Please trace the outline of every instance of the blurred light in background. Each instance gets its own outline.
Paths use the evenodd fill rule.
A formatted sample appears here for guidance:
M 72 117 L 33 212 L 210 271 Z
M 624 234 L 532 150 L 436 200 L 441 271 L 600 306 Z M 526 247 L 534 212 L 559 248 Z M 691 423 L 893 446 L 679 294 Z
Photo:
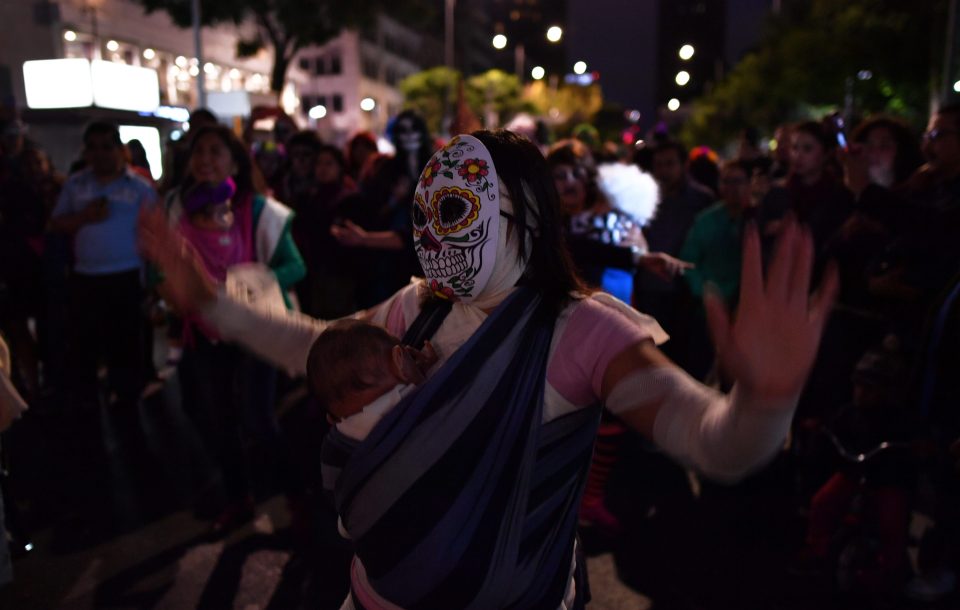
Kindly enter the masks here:
M 145 59 L 149 61 L 150 60 L 154 59 L 155 55 L 156 55 L 154 50 L 150 48 L 147 48 L 143 50 L 142 54 Z
M 308 116 L 312 119 L 317 120 L 321 119 L 325 117 L 327 113 L 327 108 L 323 105 L 318 105 L 309 109 Z
M 506 47 L 507 43 L 507 39 L 505 35 L 501 34 L 498 34 L 493 37 L 492 44 L 495 49 L 502 49 Z
M 670 111 L 676 111 L 680 108 L 680 103 L 677 98 L 673 98 L 668 101 L 667 106 Z
M 690 74 L 686 71 L 682 70 L 677 73 L 675 79 L 676 85 L 682 86 L 686 85 L 690 80 Z
M 576 74 L 584 74 L 587 68 L 587 64 L 583 61 L 579 61 L 574 64 L 573 69 Z
M 65 31 L 63 36 L 65 41 L 71 42 L 76 41 L 77 37 L 77 33 L 71 30 L 66 30 L 68 31 Z
M 109 40 L 106 44 L 106 48 L 111 52 L 115 52 L 119 50 L 119 44 L 117 41 L 113 40 Z
M 558 42 L 561 40 L 563 32 L 559 26 L 551 26 L 547 31 L 546 35 L 547 39 L 551 42 Z
M 369 112 L 373 110 L 376 106 L 376 103 L 374 99 L 369 97 L 367 97 L 360 101 L 360 106 L 361 110 Z
M 544 78 L 545 74 L 545 69 L 540 66 L 535 66 L 531 71 L 531 77 L 535 80 L 540 80 Z
M 691 59 L 696 51 L 693 46 L 689 44 L 685 44 L 680 48 L 678 53 L 680 58 L 685 61 Z
M 125 144 L 131 140 L 135 139 L 140 141 L 145 150 L 147 159 L 149 163 L 151 174 L 154 180 L 159 180 L 162 175 L 163 166 L 162 161 L 162 151 L 159 130 L 153 127 L 125 125 L 120 125 L 119 130 L 121 141 Z
M 24 83 L 28 108 L 39 109 L 82 107 L 93 105 L 93 84 L 91 78 L 89 61 L 84 58 L 68 58 L 70 59 L 26 61 L 23 65 Z

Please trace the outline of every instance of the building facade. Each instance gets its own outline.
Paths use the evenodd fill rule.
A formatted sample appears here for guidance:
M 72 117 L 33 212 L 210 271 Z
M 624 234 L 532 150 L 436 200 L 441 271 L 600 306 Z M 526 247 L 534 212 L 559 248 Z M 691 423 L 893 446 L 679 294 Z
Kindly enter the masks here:
M 272 63 L 272 56 L 267 50 L 251 58 L 237 58 L 237 41 L 253 32 L 244 26 L 205 27 L 202 31 L 202 61 L 196 57 L 192 30 L 177 27 L 163 11 L 146 15 L 142 6 L 129 0 L 69 0 L 28 2 L 18 0 L 0 3 L 0 20 L 15 27 L 7 27 L 0 41 L 0 95 L 7 114 L 18 113 L 28 124 L 31 138 L 39 143 L 49 152 L 57 167 L 62 170 L 76 157 L 83 128 L 92 119 L 106 119 L 132 127 L 157 128 L 160 138 L 164 139 L 182 127 L 183 116 L 198 105 L 198 79 L 203 79 L 209 93 L 208 104 L 222 119 L 228 121 L 257 105 L 277 105 L 276 96 L 269 91 L 269 76 Z M 93 104 L 86 107 L 30 109 L 23 69 L 24 62 L 73 58 L 155 70 L 159 97 L 158 107 L 155 111 L 108 108 Z M 297 74 L 288 79 L 289 94 L 285 98 L 296 102 Z
M 423 34 L 388 17 L 379 16 L 371 28 L 361 31 L 347 29 L 336 38 L 321 46 L 308 47 L 298 54 L 293 71 L 299 73 L 302 83 L 300 90 L 301 107 L 308 112 L 316 108 L 311 117 L 323 137 L 341 143 L 354 132 L 368 130 L 381 135 L 386 129 L 389 119 L 400 112 L 404 100 L 398 86 L 405 77 L 443 62 L 443 51 L 439 40 Z

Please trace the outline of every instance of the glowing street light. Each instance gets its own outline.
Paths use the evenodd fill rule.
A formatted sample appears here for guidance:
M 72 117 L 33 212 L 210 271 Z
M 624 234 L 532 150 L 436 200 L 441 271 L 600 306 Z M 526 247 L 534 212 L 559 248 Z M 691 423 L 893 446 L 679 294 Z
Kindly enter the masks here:
M 498 34 L 493 37 L 492 44 L 494 48 L 500 50 L 506 47 L 507 43 L 507 37 L 502 34 Z
M 677 73 L 675 79 L 676 85 L 682 86 L 686 85 L 690 80 L 690 74 L 686 71 L 682 70 Z
M 680 102 L 677 98 L 673 98 L 668 101 L 667 106 L 670 111 L 674 112 L 678 110 L 680 106 Z
M 679 55 L 680 59 L 686 61 L 692 58 L 695 52 L 695 50 L 693 46 L 689 44 L 684 44 L 679 50 Z
M 144 58 L 145 59 L 149 61 L 150 60 L 154 59 L 155 55 L 156 55 L 155 51 L 151 48 L 147 48 L 143 50 L 142 54 Z
M 318 105 L 309 109 L 308 116 L 312 119 L 317 120 L 321 119 L 325 117 L 327 113 L 327 108 L 323 105 Z
M 368 112 L 372 111 L 376 107 L 376 103 L 374 99 L 369 97 L 367 97 L 360 101 L 360 106 L 361 110 Z
M 562 29 L 558 26 L 551 26 L 547 31 L 546 36 L 549 41 L 555 43 L 560 41 L 563 33 Z
M 119 50 L 119 44 L 117 41 L 113 40 L 109 40 L 106 44 L 106 48 L 111 52 L 115 52 Z
M 76 32 L 71 30 L 65 31 L 63 36 L 65 41 L 72 42 L 76 41 L 77 37 Z
M 540 80 L 544 78 L 545 74 L 545 69 L 540 66 L 534 66 L 531 71 L 531 77 L 535 80 Z
M 585 73 L 587 69 L 587 64 L 583 61 L 579 61 L 574 64 L 573 69 L 576 74 L 581 75 Z

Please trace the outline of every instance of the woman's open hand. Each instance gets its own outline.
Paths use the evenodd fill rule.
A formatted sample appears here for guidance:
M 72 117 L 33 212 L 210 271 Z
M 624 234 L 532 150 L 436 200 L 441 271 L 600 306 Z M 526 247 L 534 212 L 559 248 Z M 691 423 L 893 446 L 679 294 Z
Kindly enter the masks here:
M 157 206 L 142 208 L 138 222 L 138 234 L 140 248 L 146 258 L 158 267 L 164 278 L 163 283 L 157 288 L 162 297 L 180 312 L 185 313 L 196 311 L 216 299 L 216 285 L 206 271 L 198 254 L 188 242 L 171 227 L 164 211 Z
M 838 290 L 838 278 L 834 265 L 829 266 L 819 287 L 811 297 L 810 290 L 813 261 L 813 240 L 808 230 L 791 218 L 784 222 L 766 278 L 763 273 L 760 240 L 756 226 L 750 223 L 745 231 L 739 305 L 732 319 L 719 293 L 709 292 L 705 295 L 705 305 L 709 324 L 721 366 L 742 387 L 753 395 L 772 404 L 799 394 L 813 365 L 825 324 Z

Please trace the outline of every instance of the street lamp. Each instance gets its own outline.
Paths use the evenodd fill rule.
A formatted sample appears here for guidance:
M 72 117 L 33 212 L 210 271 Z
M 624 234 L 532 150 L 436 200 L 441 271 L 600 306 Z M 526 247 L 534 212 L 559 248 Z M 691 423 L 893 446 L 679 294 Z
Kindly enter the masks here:
M 573 69 L 576 74 L 581 75 L 585 73 L 587 69 L 587 64 L 583 61 L 579 61 L 574 64 Z
M 504 49 L 507 44 L 507 37 L 502 34 L 498 34 L 493 37 L 492 44 L 495 49 L 500 50 Z
M 561 40 L 563 32 L 559 26 L 551 26 L 547 31 L 546 36 L 548 40 L 553 43 L 559 42 Z
M 686 61 L 692 58 L 695 52 L 695 50 L 693 46 L 689 44 L 684 44 L 679 50 L 679 55 L 680 59 Z
M 680 106 L 680 102 L 677 98 L 673 98 L 668 101 L 667 106 L 670 111 L 674 112 L 678 110 Z
M 675 80 L 676 84 L 680 86 L 685 86 L 690 80 L 690 75 L 686 70 L 682 70 L 677 73 Z
M 369 97 L 367 97 L 360 101 L 360 106 L 361 110 L 368 112 L 372 111 L 376 107 L 376 103 L 374 99 Z
M 540 80 L 544 78 L 545 74 L 545 69 L 540 66 L 535 66 L 531 71 L 531 77 L 535 80 Z

